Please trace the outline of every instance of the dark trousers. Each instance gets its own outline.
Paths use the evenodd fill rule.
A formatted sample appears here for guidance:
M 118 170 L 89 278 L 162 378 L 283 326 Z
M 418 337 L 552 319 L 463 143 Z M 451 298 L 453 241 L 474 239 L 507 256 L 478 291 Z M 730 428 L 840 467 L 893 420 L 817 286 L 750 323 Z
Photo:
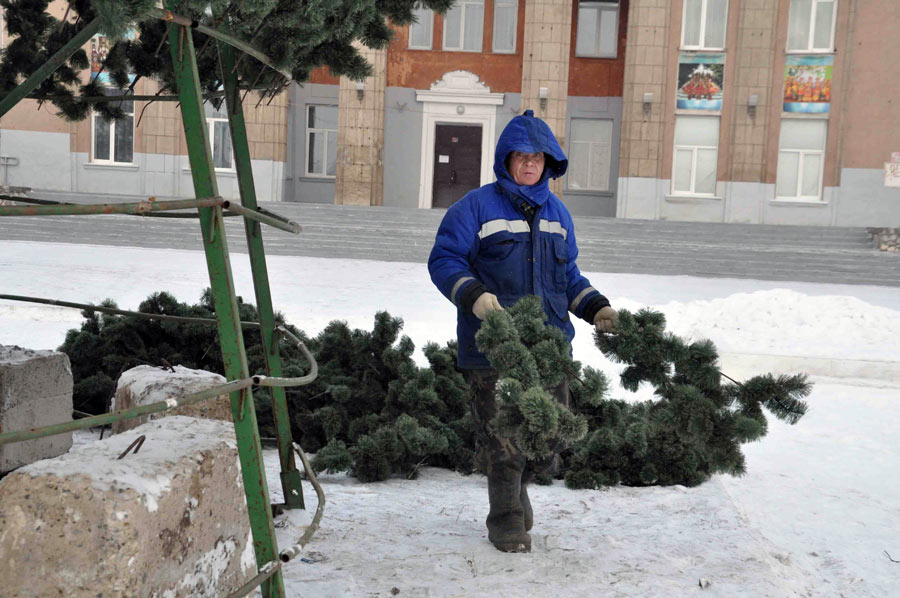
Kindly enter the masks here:
M 559 469 L 559 452 L 566 447 L 560 446 L 556 447 L 553 455 L 544 460 L 536 462 L 526 460 L 515 446 L 511 439 L 501 437 L 496 431 L 491 423 L 498 411 L 495 395 L 495 389 L 499 376 L 495 370 L 466 370 L 465 374 L 469 387 L 471 398 L 471 408 L 476 427 L 477 454 L 476 459 L 478 468 L 488 474 L 488 467 L 508 464 L 525 473 L 527 483 L 533 473 L 547 473 L 551 475 L 557 474 Z M 556 387 L 548 390 L 558 402 L 567 407 L 571 406 L 569 383 L 565 381 Z

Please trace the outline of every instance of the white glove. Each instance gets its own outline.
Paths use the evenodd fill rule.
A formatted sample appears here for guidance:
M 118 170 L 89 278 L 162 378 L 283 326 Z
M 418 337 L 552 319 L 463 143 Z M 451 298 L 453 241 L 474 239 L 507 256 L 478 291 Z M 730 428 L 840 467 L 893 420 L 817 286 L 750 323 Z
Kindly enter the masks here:
M 594 317 L 594 324 L 598 332 L 608 333 L 614 331 L 616 326 L 618 316 L 616 311 L 609 306 L 605 306 L 596 313 Z
M 484 320 L 489 311 L 499 310 L 503 310 L 503 308 L 499 303 L 496 295 L 486 292 L 477 298 L 472 307 L 473 314 L 480 320 Z

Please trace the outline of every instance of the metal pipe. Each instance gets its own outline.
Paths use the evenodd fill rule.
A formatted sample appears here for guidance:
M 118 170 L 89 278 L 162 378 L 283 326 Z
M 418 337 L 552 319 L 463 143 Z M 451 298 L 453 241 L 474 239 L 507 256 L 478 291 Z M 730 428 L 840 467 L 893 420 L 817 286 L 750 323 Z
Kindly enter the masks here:
M 61 202 L 36 198 L 26 197 L 15 195 L 0 194 L 0 199 L 10 200 L 22 203 L 40 205 L 82 205 L 69 202 Z M 160 212 L 156 213 L 127 214 L 142 217 L 171 218 L 185 218 L 196 219 L 200 217 L 197 213 Z M 223 217 L 239 217 L 241 214 L 233 213 L 224 213 Z M 261 214 L 273 216 L 272 213 L 260 209 Z
M 166 411 L 175 407 L 193 404 L 214 398 L 218 396 L 248 388 L 254 384 L 253 378 L 237 380 L 178 398 L 145 405 L 136 406 L 131 408 L 62 423 L 25 430 L 16 431 L 0 434 L 0 446 L 9 443 L 50 436 L 138 417 L 145 415 Z
M 305 454 L 301 447 L 296 443 L 292 443 L 294 449 L 300 458 L 303 464 L 308 477 L 316 492 L 318 499 L 318 503 L 315 515 L 307 529 L 295 544 L 282 550 L 279 555 L 282 562 L 286 563 L 300 554 L 302 550 L 312 537 L 318 528 L 324 512 L 324 508 L 326 501 L 325 495 Z
M 252 578 L 246 583 L 229 595 L 227 598 L 242 598 L 251 592 L 281 569 L 282 563 L 278 561 L 270 561 L 261 567 L 258 574 Z
M 290 387 L 306 385 L 312 382 L 316 379 L 318 373 L 317 362 L 311 353 L 302 341 L 297 337 L 291 333 L 283 326 L 277 326 L 276 331 L 296 343 L 301 352 L 310 364 L 310 372 L 306 376 L 286 378 L 282 377 L 270 377 L 259 375 L 253 376 L 254 384 L 259 386 L 278 387 Z
M 297 235 L 302 230 L 300 224 L 277 215 L 273 215 L 271 212 L 263 213 L 255 210 L 249 209 L 237 203 L 226 200 L 222 205 L 223 209 L 245 217 Z
M 280 68 L 264 53 L 248 43 L 238 38 L 202 24 L 200 22 L 184 16 L 175 14 L 168 10 L 157 9 L 149 13 L 165 21 L 187 27 L 226 43 L 251 56 L 288 79 L 293 80 L 291 73 Z
M 206 197 L 208 198 L 164 201 L 153 201 L 147 200 L 136 203 L 108 204 L 73 204 L 26 206 L 0 206 L 0 216 L 79 215 L 112 214 L 145 214 L 151 212 L 158 212 L 181 209 L 205 207 L 220 207 L 225 201 L 219 197 Z
M 115 315 L 130 315 L 155 320 L 185 323 L 194 323 L 217 324 L 217 319 L 177 316 L 132 311 L 93 305 L 76 303 L 50 299 L 24 296 L 0 294 L 0 300 L 20 301 L 86 310 Z M 241 321 L 242 326 L 259 328 L 260 323 Z
M 90 22 L 41 66 L 29 76 L 19 85 L 0 100 L 0 119 L 16 104 L 40 85 L 43 81 L 49 77 L 94 35 L 100 29 L 100 18 L 95 18 Z

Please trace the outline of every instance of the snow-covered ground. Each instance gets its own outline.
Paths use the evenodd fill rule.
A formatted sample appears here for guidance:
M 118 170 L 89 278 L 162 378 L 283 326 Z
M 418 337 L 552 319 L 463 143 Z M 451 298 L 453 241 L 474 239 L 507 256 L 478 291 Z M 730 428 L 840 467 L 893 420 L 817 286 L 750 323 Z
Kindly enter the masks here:
M 365 485 L 343 475 L 322 476 L 327 502 L 323 523 L 303 557 L 285 567 L 285 578 L 289 596 L 680 596 L 684 595 L 900 597 L 900 558 L 900 444 L 900 386 L 884 375 L 868 379 L 816 378 L 808 415 L 795 427 L 770 419 L 770 433 L 760 442 L 745 446 L 748 474 L 742 478 L 718 477 L 697 488 L 617 488 L 601 491 L 570 491 L 559 484 L 531 489 L 536 519 L 532 554 L 500 554 L 488 543 L 483 522 L 488 505 L 484 478 L 425 468 L 417 481 L 397 480 Z M 886 367 L 900 362 L 900 288 L 610 274 L 587 274 L 618 308 L 655 307 L 668 315 L 670 331 L 695 338 L 710 337 L 722 352 L 884 362 Z M 453 307 L 430 285 L 425 265 L 275 256 L 268 259 L 275 307 L 292 323 L 313 335 L 335 318 L 370 330 L 374 312 L 383 309 L 406 320 L 405 331 L 420 348 L 427 340 L 443 342 L 454 335 Z M 195 302 L 208 281 L 202 252 L 0 242 L 0 292 L 85 302 L 114 298 L 122 308 L 133 309 L 151 292 L 167 290 L 183 301 Z M 81 320 L 78 310 L 0 301 L 0 343 L 39 349 L 55 348 Z M 578 360 L 611 373 L 616 371 L 592 345 L 589 325 L 578 322 L 574 352 Z M 247 257 L 235 254 L 232 259 L 238 293 L 253 302 Z M 266 454 L 272 499 L 280 500 L 277 454 Z M 285 541 L 301 534 L 294 520 L 279 530 Z M 304 487 L 310 513 L 315 510 L 315 493 Z M 628 398 L 631 394 L 617 388 L 613 396 Z M 729 372 L 737 377 L 761 372 Z

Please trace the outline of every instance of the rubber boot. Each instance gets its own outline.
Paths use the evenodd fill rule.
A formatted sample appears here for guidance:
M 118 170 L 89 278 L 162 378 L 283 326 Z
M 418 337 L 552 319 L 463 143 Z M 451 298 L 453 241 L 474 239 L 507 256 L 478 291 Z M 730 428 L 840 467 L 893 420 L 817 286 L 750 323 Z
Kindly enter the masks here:
M 531 538 L 526 532 L 523 507 L 520 501 L 522 471 L 524 467 L 524 458 L 520 455 L 512 459 L 504 455 L 506 459 L 492 460 L 487 477 L 490 508 L 486 521 L 489 540 L 499 550 L 505 552 L 531 552 Z
M 523 520 L 525 531 L 527 532 L 531 530 L 533 526 L 533 512 L 527 490 L 527 486 L 533 474 L 529 471 L 526 471 L 522 476 L 520 488 L 519 501 L 523 511 Z

